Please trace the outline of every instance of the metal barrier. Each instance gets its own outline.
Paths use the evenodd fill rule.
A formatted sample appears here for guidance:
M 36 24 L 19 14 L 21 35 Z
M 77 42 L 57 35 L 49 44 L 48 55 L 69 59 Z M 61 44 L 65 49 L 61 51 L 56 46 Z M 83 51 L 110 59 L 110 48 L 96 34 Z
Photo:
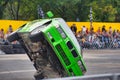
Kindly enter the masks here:
M 73 77 L 68 77 L 62 78 L 58 78 L 44 79 L 45 80 L 120 80 L 120 73 L 116 73 L 112 74 L 106 74 L 92 75 L 83 76 Z
M 0 50 L 6 53 L 6 54 L 10 54 L 21 53 L 25 53 L 25 52 L 21 45 L 19 44 L 11 44 L 9 45 L 0 45 Z

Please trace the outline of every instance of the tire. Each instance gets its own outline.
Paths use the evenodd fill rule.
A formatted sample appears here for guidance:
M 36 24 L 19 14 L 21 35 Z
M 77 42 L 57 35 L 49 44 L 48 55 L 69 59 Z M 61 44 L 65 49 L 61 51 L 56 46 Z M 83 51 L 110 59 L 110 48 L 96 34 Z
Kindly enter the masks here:
M 42 32 L 38 32 L 40 33 L 34 34 L 29 35 L 30 40 L 33 42 L 44 41 L 44 37 Z
M 36 72 L 34 75 L 35 80 L 39 80 L 44 79 L 44 77 L 43 73 L 39 72 Z
M 10 34 L 7 38 L 8 41 L 11 42 L 16 41 L 14 40 L 19 40 L 20 38 L 17 32 L 14 32 Z

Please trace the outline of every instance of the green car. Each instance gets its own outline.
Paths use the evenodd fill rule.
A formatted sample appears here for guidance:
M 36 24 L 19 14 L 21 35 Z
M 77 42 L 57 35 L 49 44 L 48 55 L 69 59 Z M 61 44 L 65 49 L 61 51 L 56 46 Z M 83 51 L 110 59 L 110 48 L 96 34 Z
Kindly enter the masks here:
M 82 51 L 80 46 L 76 38 L 73 33 L 68 26 L 65 21 L 61 18 L 55 18 L 51 19 L 45 19 L 35 20 L 28 23 L 19 28 L 18 30 L 14 32 L 9 36 L 8 35 L 8 40 L 11 42 L 16 40 L 20 42 L 21 46 L 22 45 L 31 61 L 33 61 L 35 66 L 36 70 L 39 70 L 39 64 L 35 64 L 39 62 L 39 60 L 37 61 L 36 57 L 39 58 L 37 53 L 43 54 L 47 61 L 48 60 L 53 69 L 54 69 L 58 72 L 61 77 L 70 76 L 82 76 L 86 72 L 86 68 L 85 63 L 82 56 Z

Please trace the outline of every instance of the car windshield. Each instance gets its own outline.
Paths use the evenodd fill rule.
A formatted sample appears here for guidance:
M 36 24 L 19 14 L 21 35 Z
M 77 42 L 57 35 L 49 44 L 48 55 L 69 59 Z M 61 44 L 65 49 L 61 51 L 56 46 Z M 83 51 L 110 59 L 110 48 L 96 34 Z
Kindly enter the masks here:
M 32 43 L 28 36 L 30 34 L 27 32 L 23 33 L 20 33 L 21 38 L 22 36 L 22 40 L 23 40 L 25 45 L 29 51 L 30 52 L 35 52 L 39 50 L 39 44 L 37 43 Z

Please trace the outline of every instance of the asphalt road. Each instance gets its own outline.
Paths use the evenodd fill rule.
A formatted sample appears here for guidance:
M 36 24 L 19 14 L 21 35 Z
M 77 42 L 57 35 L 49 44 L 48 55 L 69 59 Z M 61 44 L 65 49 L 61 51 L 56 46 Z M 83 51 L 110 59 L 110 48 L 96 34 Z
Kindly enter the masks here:
M 0 80 L 34 80 L 34 77 L 33 77 L 35 70 L 33 66 L 32 65 L 32 61 L 31 63 L 26 54 L 11 54 L 7 55 L 1 52 L 0 53 Z M 120 73 L 120 50 L 83 50 L 83 56 L 87 66 L 87 73 L 84 75 L 89 75 L 111 73 Z M 52 75 L 52 72 L 51 73 Z
M 26 54 L 13 54 L 15 55 L 11 54 L 13 55 L 0 55 L 0 80 L 34 80 L 33 73 L 34 75 L 35 70 L 33 66 L 32 65 L 32 61 L 31 63 Z
M 87 67 L 88 70 L 86 74 L 87 75 L 101 74 L 114 73 L 120 73 L 120 50 L 84 50 L 84 57 Z

